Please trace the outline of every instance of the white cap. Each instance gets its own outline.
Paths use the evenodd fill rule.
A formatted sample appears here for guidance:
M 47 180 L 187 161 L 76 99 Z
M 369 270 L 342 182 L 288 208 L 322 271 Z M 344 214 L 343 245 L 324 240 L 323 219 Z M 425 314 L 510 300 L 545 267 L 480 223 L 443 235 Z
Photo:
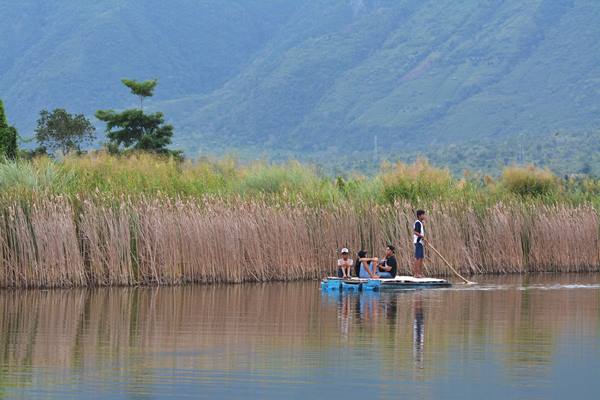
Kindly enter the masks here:
M 349 253 L 349 250 L 346 248 L 342 248 L 341 251 L 342 255 L 344 253 Z

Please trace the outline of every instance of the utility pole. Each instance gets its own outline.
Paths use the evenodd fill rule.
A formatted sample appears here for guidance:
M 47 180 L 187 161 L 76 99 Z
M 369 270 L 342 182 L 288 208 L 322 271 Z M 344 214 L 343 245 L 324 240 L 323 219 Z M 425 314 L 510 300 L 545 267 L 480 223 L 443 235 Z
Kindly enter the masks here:
M 374 135 L 374 145 L 373 158 L 375 163 L 377 163 L 378 159 L 378 140 L 377 135 Z
M 523 142 L 524 138 L 524 134 L 522 132 L 520 135 L 520 159 L 521 157 L 520 164 L 523 165 L 524 165 L 525 161 L 524 150 L 524 146 Z

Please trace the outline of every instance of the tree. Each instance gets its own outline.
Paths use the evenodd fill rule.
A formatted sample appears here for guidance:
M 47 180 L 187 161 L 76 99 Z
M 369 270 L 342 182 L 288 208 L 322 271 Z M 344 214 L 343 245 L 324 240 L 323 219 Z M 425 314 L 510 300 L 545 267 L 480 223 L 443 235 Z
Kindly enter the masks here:
M 126 149 L 149 151 L 161 154 L 169 154 L 180 156 L 180 152 L 174 152 L 167 149 L 173 135 L 173 125 L 165 124 L 163 114 L 159 112 L 147 114 L 141 109 L 128 109 L 121 112 L 116 112 L 112 110 L 98 110 L 95 115 L 100 120 L 106 123 L 106 131 L 109 142 L 107 147 L 113 151 L 118 151 L 122 145 Z M 141 100 L 152 95 L 157 82 L 156 80 L 139 82 L 124 79 L 122 83 L 131 88 L 133 94 L 140 96 Z
M 140 109 L 144 110 L 143 109 L 143 101 L 145 97 L 149 97 L 153 96 L 153 92 L 158 82 L 157 79 L 142 81 L 141 82 L 134 80 L 126 79 L 122 79 L 122 83 L 131 89 L 131 93 L 139 97 L 140 101 Z
M 9 125 L 5 114 L 3 102 L 0 99 L 0 157 L 3 157 L 7 159 L 15 159 L 18 151 L 17 140 L 18 135 L 17 131 L 14 127 Z
M 81 145 L 85 143 L 91 143 L 95 138 L 95 128 L 92 124 L 83 114 L 73 115 L 69 113 L 64 109 L 56 109 L 50 113 L 46 110 L 41 110 L 39 120 L 38 118 L 35 138 L 39 145 L 52 151 L 60 150 L 62 154 L 66 154 L 74 150 L 81 151 Z
M 165 154 L 169 152 L 166 148 L 171 142 L 171 138 L 173 134 L 173 125 L 165 124 L 163 114 L 159 112 L 155 113 L 147 114 L 138 109 L 130 109 L 122 112 L 116 112 L 112 110 L 100 110 L 96 112 L 96 118 L 107 123 L 106 132 L 110 142 L 118 148 L 121 145 L 127 149 L 134 149 Z

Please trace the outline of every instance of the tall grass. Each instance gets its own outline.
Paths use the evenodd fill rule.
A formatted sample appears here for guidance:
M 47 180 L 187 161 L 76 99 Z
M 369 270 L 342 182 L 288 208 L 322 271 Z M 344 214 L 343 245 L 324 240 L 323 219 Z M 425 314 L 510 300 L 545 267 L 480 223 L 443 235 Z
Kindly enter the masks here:
M 389 201 L 393 201 L 397 199 L 405 199 L 413 202 L 417 202 L 427 198 L 434 198 L 447 197 L 454 191 L 462 188 L 456 185 L 448 169 L 439 169 L 431 167 L 427 161 L 421 159 L 410 165 L 399 163 L 390 167 L 384 167 L 384 171 L 381 177 L 383 184 L 383 195 Z
M 485 208 L 498 202 L 531 202 L 580 204 L 588 202 L 599 206 L 600 182 L 589 177 L 560 179 L 548 171 L 530 167 L 507 167 L 498 179 L 467 174 L 461 179 L 452 176 L 448 170 L 436 168 L 423 159 L 411 164 L 383 165 L 380 173 L 372 178 L 356 175 L 330 177 L 319 174 L 316 168 L 291 161 L 280 166 L 263 162 L 241 165 L 232 159 L 204 159 L 194 162 L 185 162 L 143 154 L 117 157 L 101 153 L 94 153 L 80 157 L 68 157 L 61 161 L 39 158 L 29 161 L 8 162 L 0 163 L 0 198 L 29 197 L 43 194 L 64 195 L 72 198 L 100 193 L 115 198 L 122 196 L 166 196 L 172 198 L 202 198 L 206 197 L 260 199 L 275 203 L 301 201 L 316 206 L 328 206 L 346 202 L 388 204 L 398 201 L 425 204 L 433 201 L 465 204 Z
M 309 279 L 333 273 L 338 248 L 349 247 L 354 252 L 364 248 L 380 257 L 387 243 L 396 244 L 401 273 L 408 273 L 412 257 L 411 230 L 414 209 L 407 203 L 353 207 L 318 208 L 300 204 L 273 205 L 264 201 L 176 200 L 151 198 L 123 199 L 116 205 L 87 199 L 75 206 L 64 197 L 36 200 L 27 205 L 15 203 L 4 209 L 0 226 L 0 285 L 6 287 L 50 287 L 104 285 L 177 284 L 193 282 L 234 282 Z M 596 211 L 588 206 L 498 204 L 482 213 L 471 208 L 437 203 L 430 206 L 429 238 L 446 257 L 464 273 L 499 273 L 555 271 L 597 271 L 600 264 L 599 220 Z M 426 270 L 431 275 L 444 275 L 448 272 L 439 259 L 432 255 Z
M 51 191 L 58 192 L 68 192 L 70 187 L 76 184 L 76 175 L 71 171 L 62 169 L 59 165 L 54 163 L 47 159 L 39 159 L 34 162 L 24 161 L 0 162 L 0 191 L 5 193 L 43 192 Z
M 428 232 L 435 245 L 464 273 L 493 273 L 539 271 L 596 271 L 600 265 L 598 202 L 600 183 L 592 178 L 559 179 L 548 171 L 527 167 L 509 167 L 498 180 L 467 175 L 460 180 L 420 159 L 414 164 L 385 165 L 376 177 L 349 176 L 332 178 L 319 174 L 317 170 L 292 161 L 282 166 L 260 162 L 244 166 L 231 159 L 184 162 L 144 155 L 114 157 L 99 153 L 82 157 L 67 158 L 59 162 L 43 158 L 27 162 L 0 163 L 0 286 L 11 287 L 164 284 L 195 282 L 239 282 L 315 278 L 332 272 L 337 248 L 348 247 L 357 252 L 361 247 L 379 255 L 387 243 L 397 244 L 402 273 L 408 273 L 412 257 L 411 230 L 415 208 L 427 208 L 431 220 Z M 430 274 L 439 275 L 448 272 L 434 256 L 428 264 Z
M 559 189 L 559 185 L 557 177 L 552 174 L 548 169 L 537 169 L 531 166 L 525 168 L 516 166 L 505 168 L 502 175 L 502 184 L 508 191 L 521 196 L 553 196 Z

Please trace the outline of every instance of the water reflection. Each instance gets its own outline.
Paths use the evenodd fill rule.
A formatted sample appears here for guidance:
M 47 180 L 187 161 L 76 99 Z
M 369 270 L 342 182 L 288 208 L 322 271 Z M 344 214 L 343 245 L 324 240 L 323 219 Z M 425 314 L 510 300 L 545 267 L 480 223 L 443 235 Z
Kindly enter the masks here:
M 425 339 L 425 335 L 424 316 L 422 302 L 422 293 L 415 294 L 414 303 L 414 311 L 413 334 L 413 345 L 415 365 L 417 368 L 422 369 L 423 367 L 423 358 Z
M 43 291 L 0 291 L 0 396 L 61 398 L 70 393 L 84 394 L 89 398 L 170 398 L 175 387 L 179 397 L 235 397 L 246 396 L 267 398 L 298 397 L 302 393 L 357 398 L 361 396 L 387 397 L 398 393 L 420 397 L 439 397 L 441 389 L 452 384 L 457 395 L 484 393 L 485 385 L 496 385 L 498 394 L 510 397 L 517 390 L 534 390 L 528 394 L 560 394 L 563 383 L 575 384 L 582 379 L 589 381 L 578 390 L 600 390 L 592 375 L 600 368 L 600 278 L 596 275 L 553 276 L 494 278 L 476 288 L 390 293 L 321 293 L 316 282 L 212 286 Z

